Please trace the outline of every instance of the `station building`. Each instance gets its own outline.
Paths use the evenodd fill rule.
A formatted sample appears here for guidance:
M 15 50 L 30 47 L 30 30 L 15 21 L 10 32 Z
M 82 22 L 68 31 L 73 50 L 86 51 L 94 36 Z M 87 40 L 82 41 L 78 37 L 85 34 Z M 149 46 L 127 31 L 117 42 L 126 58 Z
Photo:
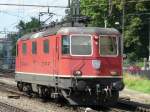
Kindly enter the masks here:
M 13 47 L 11 38 L 7 37 L 3 37 L 5 38 L 0 38 L 0 68 L 5 69 L 15 68 L 14 67 L 14 59 L 15 59 L 12 55 L 12 49 Z

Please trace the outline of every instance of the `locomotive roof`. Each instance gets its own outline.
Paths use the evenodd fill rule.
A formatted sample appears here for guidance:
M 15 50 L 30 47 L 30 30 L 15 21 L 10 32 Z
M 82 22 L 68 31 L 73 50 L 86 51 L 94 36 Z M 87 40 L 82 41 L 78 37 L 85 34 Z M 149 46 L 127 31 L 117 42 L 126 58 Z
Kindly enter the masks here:
M 83 34 L 95 34 L 95 33 L 99 35 L 110 35 L 114 34 L 115 35 L 119 35 L 120 34 L 119 31 L 113 28 L 107 28 L 93 27 L 65 27 L 61 28 L 57 33 L 60 34 L 80 34 L 78 33 Z
M 51 28 L 44 31 L 39 32 L 37 33 L 33 33 L 27 34 L 21 37 L 21 40 L 31 39 L 33 38 L 44 37 L 50 35 L 60 34 L 64 35 L 69 34 L 91 34 L 106 35 L 113 35 L 111 34 L 115 35 L 119 35 L 120 34 L 119 31 L 113 28 L 108 28 L 92 27 L 65 27 L 59 28 L 59 27 L 57 28 Z

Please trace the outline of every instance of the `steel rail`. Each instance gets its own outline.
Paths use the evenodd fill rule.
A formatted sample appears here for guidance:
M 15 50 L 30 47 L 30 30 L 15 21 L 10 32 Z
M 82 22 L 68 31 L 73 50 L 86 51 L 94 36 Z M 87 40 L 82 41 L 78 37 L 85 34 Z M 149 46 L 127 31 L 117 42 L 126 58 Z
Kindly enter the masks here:
M 0 111 L 4 112 L 4 110 L 7 112 L 28 112 L 24 110 L 13 106 L 2 102 L 0 102 Z
M 146 104 L 138 103 L 139 102 L 130 101 L 130 98 L 128 97 L 122 97 L 124 98 L 119 98 L 117 105 L 113 107 L 107 108 L 109 107 L 105 107 L 109 110 L 106 112 L 135 112 L 133 111 L 140 112 L 150 112 L 150 105 Z M 26 96 L 31 97 L 26 94 L 22 92 L 19 92 L 17 89 L 17 87 L 10 85 L 2 83 L 0 83 L 0 89 L 4 91 L 10 92 L 10 93 L 18 95 L 17 97 L 16 95 L 16 99 L 18 96 L 23 96 L 28 97 Z M 80 108 L 75 108 L 79 111 L 85 111 L 87 110 L 84 106 L 84 108 L 78 107 Z M 100 112 L 96 110 L 94 110 L 91 109 L 91 110 L 88 109 L 88 112 Z M 15 98 L 15 96 L 10 96 L 10 98 L 13 97 Z
M 24 93 L 17 90 L 17 87 L 10 85 L 0 82 L 0 90 L 11 93 L 13 94 L 7 97 L 9 98 L 13 98 L 16 99 L 20 98 L 20 96 L 26 97 L 30 97 L 30 98 L 32 97 Z M 58 105 L 55 101 L 50 103 L 55 103 L 55 104 L 59 106 L 57 107 L 62 107 L 62 106 L 67 109 L 70 108 L 68 109 L 74 110 L 74 108 L 72 108 L 69 106 L 65 104 L 61 105 L 63 104 L 58 103 Z M 75 109 L 79 112 L 85 112 L 85 109 L 83 108 L 77 108 Z M 14 111 L 17 112 L 21 112 L 19 111 Z M 35 96 L 34 96 L 34 97 L 38 98 Z M 97 112 L 96 110 L 95 112 Z
M 118 106 L 127 108 L 128 109 L 132 111 L 141 112 L 150 112 L 150 105 L 148 104 L 144 104 L 137 102 L 132 101 L 124 99 L 119 99 L 118 102 Z

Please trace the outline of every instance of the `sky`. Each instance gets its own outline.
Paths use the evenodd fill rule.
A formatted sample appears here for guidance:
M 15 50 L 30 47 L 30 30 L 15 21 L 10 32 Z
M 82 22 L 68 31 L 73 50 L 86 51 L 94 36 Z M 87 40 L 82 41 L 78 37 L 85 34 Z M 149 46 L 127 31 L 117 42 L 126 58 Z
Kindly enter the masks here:
M 8 6 L 0 6 L 0 32 L 3 31 L 17 31 L 16 25 L 18 24 L 20 20 L 27 21 L 25 22 L 30 21 L 31 16 L 32 17 L 34 17 L 38 18 L 39 11 L 40 12 L 45 12 L 49 9 L 47 8 L 28 7 Z M 68 2 L 68 0 L 0 0 L 0 3 L 13 4 L 25 4 L 36 5 L 40 5 L 61 6 L 67 6 Z M 55 13 L 57 13 L 56 14 L 53 19 L 54 20 L 58 19 L 59 20 L 64 17 L 65 13 L 65 9 L 59 8 L 50 8 L 49 11 Z M 45 16 L 41 18 L 44 20 L 48 17 Z M 4 37 L 5 36 L 4 34 L 0 34 L 0 37 Z

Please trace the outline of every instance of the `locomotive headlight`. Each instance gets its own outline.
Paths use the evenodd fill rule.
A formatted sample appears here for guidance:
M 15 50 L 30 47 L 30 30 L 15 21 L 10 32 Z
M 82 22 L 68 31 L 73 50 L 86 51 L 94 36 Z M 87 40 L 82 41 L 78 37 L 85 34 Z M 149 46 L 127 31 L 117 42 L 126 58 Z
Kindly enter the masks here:
M 117 76 L 119 74 L 115 71 L 111 71 L 110 74 L 114 76 Z
M 98 69 L 100 69 L 101 65 L 101 61 L 99 60 L 92 60 L 92 67 L 97 70 Z
M 77 70 L 73 72 L 73 75 L 76 76 L 81 76 L 82 74 L 83 73 L 79 70 Z
M 97 40 L 100 38 L 98 36 L 94 36 L 94 39 Z

